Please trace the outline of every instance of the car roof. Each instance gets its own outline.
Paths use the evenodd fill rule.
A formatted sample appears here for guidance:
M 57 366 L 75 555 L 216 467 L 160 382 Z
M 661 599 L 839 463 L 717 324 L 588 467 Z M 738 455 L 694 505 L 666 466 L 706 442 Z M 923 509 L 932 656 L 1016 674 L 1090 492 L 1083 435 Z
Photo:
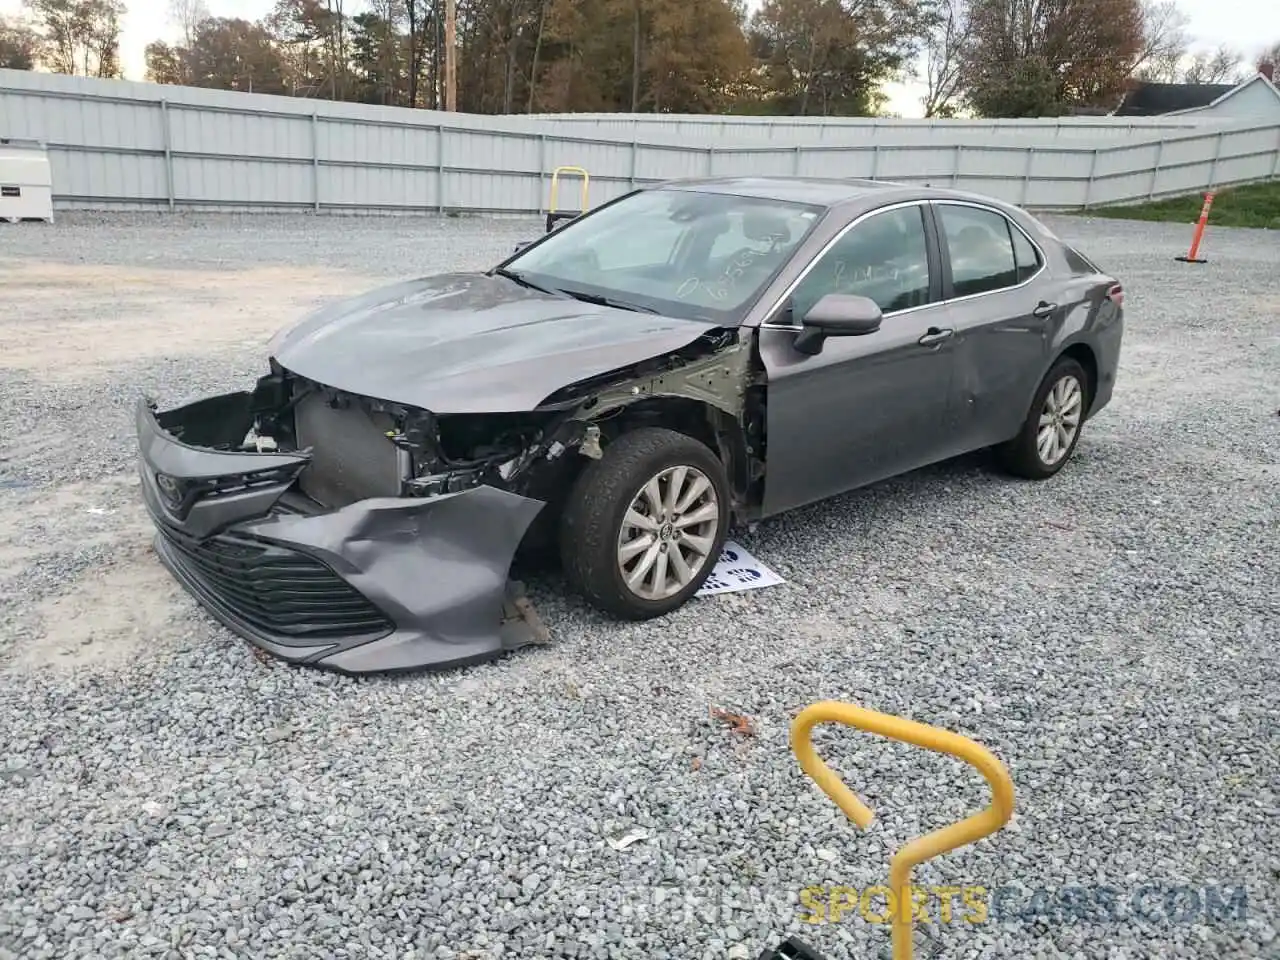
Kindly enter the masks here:
M 969 192 L 918 184 L 854 178 L 831 178 L 788 176 L 764 176 L 760 177 L 730 177 L 676 180 L 653 184 L 649 189 L 679 190 L 811 204 L 825 207 L 852 206 L 869 208 L 890 202 L 920 199 L 950 199 L 976 202 L 1007 210 L 1008 205 L 994 198 Z
M 902 185 L 881 181 L 830 178 L 773 176 L 775 177 L 731 177 L 676 180 L 654 185 L 655 189 L 683 190 L 831 206 L 847 201 L 861 198 L 872 192 L 880 192 Z

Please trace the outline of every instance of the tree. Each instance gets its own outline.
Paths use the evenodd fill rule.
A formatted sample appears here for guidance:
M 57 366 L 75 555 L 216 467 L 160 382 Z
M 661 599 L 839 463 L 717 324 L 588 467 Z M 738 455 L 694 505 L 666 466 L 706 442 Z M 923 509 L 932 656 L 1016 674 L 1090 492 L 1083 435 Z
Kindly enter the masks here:
M 154 83 L 176 85 L 189 85 L 185 56 L 186 48 L 171 45 L 162 41 L 154 41 L 145 46 L 144 53 L 147 80 Z
M 922 103 L 925 118 L 953 117 L 962 94 L 968 27 L 968 9 L 963 0 L 942 0 L 938 7 L 935 20 L 925 40 L 925 92 Z
M 286 74 L 293 92 L 324 97 L 326 90 L 330 99 L 344 99 L 347 93 L 348 69 L 345 22 L 340 0 L 277 0 L 275 6 L 262 25 L 265 35 L 286 61 Z
M 1280 40 L 1278 40 L 1268 47 L 1264 49 L 1257 59 L 1255 66 L 1260 70 L 1268 64 L 1274 69 L 1280 70 Z M 1277 81 L 1280 81 L 1280 74 L 1277 74 Z
M 744 12 L 733 0 L 584 0 L 535 0 L 526 9 L 521 57 L 529 56 L 527 74 L 532 88 L 524 101 L 527 109 L 594 111 L 699 112 L 730 109 L 735 98 L 737 82 L 752 64 L 743 28 Z M 476 71 L 486 41 L 479 34 L 470 39 L 468 70 Z
M 767 0 L 749 23 L 742 0 L 457 0 L 458 106 L 468 112 L 615 111 L 840 114 L 873 114 L 883 102 L 880 86 L 905 75 L 914 56 L 927 44 L 931 116 L 953 111 L 971 58 L 968 40 L 969 4 L 995 0 Z M 177 40 L 153 42 L 146 47 L 147 76 L 156 81 L 440 109 L 444 97 L 441 83 L 445 0 L 363 0 L 354 16 L 346 16 L 343 0 L 274 0 L 270 13 L 259 22 L 209 17 L 207 0 L 167 0 Z M 1059 102 L 1059 81 L 1044 70 L 1048 108 L 1033 98 L 1016 109 L 1050 109 Z M 28 0 L 53 10 L 120 0 Z
M 170 84 L 191 85 L 193 81 L 186 71 L 188 62 L 182 53 L 194 47 L 201 24 L 211 16 L 204 0 L 168 0 L 168 18 L 171 25 L 177 29 L 179 40 L 172 46 L 162 41 L 155 41 L 147 45 L 144 51 L 147 78 L 153 82 Z
M 414 107 L 419 105 L 419 92 L 425 64 L 424 55 L 427 27 L 436 23 L 437 16 L 426 0 L 404 0 L 405 14 L 408 31 L 406 40 L 408 68 L 407 106 Z M 433 91 L 439 64 L 438 30 L 432 30 L 433 42 L 432 77 Z M 439 103 L 434 94 L 430 99 L 429 105 L 434 107 Z
M 534 45 L 528 77 L 527 113 L 534 113 L 535 98 L 541 58 L 551 0 L 539 0 L 538 17 Z
M 121 0 L 27 0 L 28 5 L 44 32 L 44 64 L 56 72 L 106 78 L 120 77 L 119 50 L 120 22 L 127 11 Z
M 211 15 L 204 0 L 169 0 L 168 5 L 170 23 L 178 28 L 182 45 L 188 48 L 194 45 L 199 25 Z
M 1243 55 L 1224 44 L 1214 50 L 1189 54 L 1190 40 L 1187 30 L 1188 19 L 1173 0 L 1150 0 L 1143 9 L 1143 46 L 1134 65 L 1134 79 L 1150 82 L 1204 84 L 1237 82 Z
M 1057 69 L 1045 56 L 1033 54 L 985 64 L 971 64 L 969 68 L 972 72 L 967 75 L 966 101 L 978 114 L 989 117 L 1013 118 L 1055 116 L 1063 112 L 1065 105 Z
M 665 0 L 648 4 L 647 16 L 635 22 L 643 25 L 643 34 L 637 33 L 633 42 L 641 49 L 633 58 L 639 69 L 634 69 L 630 110 L 650 109 L 656 112 L 689 113 L 719 112 L 730 104 L 732 85 L 751 65 L 750 52 L 742 29 L 743 11 L 722 0 L 707 0 L 691 4 L 684 0 Z
M 971 0 L 964 82 L 968 104 L 980 115 L 998 117 L 1049 116 L 1080 107 L 1111 107 L 1122 95 L 1129 76 L 1151 49 L 1145 34 L 1144 9 L 1138 0 L 1047 0 L 1033 5 L 1020 0 Z
M 459 108 L 489 112 L 511 113 L 518 99 L 523 103 L 528 75 L 525 65 L 531 60 L 543 0 L 473 0 L 458 4 L 458 42 L 467 67 L 458 74 Z
M 1212 51 L 1204 51 L 1193 55 L 1183 69 L 1181 76 L 1182 82 L 1197 84 L 1235 84 L 1241 81 L 1241 68 L 1244 57 L 1240 52 L 1224 44 Z
M 921 47 L 933 13 L 932 5 L 911 0 L 766 0 L 751 22 L 752 42 L 764 70 L 771 99 L 778 112 L 805 115 L 865 115 L 875 112 L 881 100 L 879 85 L 898 76 Z
M 145 51 L 148 78 L 157 83 L 179 83 L 208 88 L 279 94 L 289 92 L 286 61 L 262 25 L 241 19 L 207 17 L 196 26 L 191 47 L 172 46 L 159 42 L 149 44 Z
M 552 0 L 543 27 L 542 62 L 546 63 L 533 80 L 535 107 L 557 112 L 572 110 L 591 112 L 610 109 L 611 95 L 602 86 L 616 87 L 617 77 L 609 77 L 617 70 L 617 57 L 625 55 L 627 47 L 617 46 L 616 38 L 610 39 L 605 31 L 604 4 L 596 0 Z M 610 45 L 614 46 L 609 59 L 602 54 Z M 631 59 L 627 56 L 626 62 L 629 72 Z
M 1142 9 L 1142 47 L 1133 66 L 1135 79 L 1151 82 L 1181 82 L 1183 63 L 1187 56 L 1190 40 L 1187 30 L 1189 19 L 1177 5 L 1176 0 L 1147 0 Z
M 399 31 L 395 18 L 403 15 L 389 3 L 375 4 L 375 9 L 360 13 L 352 19 L 350 34 L 351 61 L 356 98 L 363 102 L 391 105 L 401 104 L 407 91 L 407 39 Z
M 23 70 L 33 70 L 40 60 L 43 39 L 38 32 L 29 25 L 17 19 L 0 16 L 0 68 Z

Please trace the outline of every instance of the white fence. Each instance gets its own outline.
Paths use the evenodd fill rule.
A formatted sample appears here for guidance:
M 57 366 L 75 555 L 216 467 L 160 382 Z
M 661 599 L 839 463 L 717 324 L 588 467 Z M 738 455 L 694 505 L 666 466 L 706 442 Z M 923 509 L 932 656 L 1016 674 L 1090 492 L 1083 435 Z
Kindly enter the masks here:
M 56 201 L 60 207 L 92 207 L 305 209 L 362 212 L 540 212 L 547 204 L 549 172 L 561 164 L 588 168 L 593 205 L 642 183 L 683 177 L 774 174 L 878 178 L 970 189 L 1034 208 L 1059 209 L 1131 201 L 1268 178 L 1280 174 L 1280 123 L 1235 124 L 1166 118 L 1145 122 L 1106 118 L 1035 121 L 892 121 L 734 118 L 732 140 L 718 132 L 724 118 L 475 116 L 0 70 L 0 137 L 36 139 L 48 144 Z M 565 202 L 573 203 L 577 184 L 566 184 Z M 773 127 L 767 138 L 756 128 Z
M 1179 116 L 1141 117 L 1074 117 L 1031 119 L 926 120 L 847 117 L 772 117 L 640 114 L 543 114 L 538 117 L 543 123 L 552 122 L 565 133 L 627 139 L 714 142 L 797 144 L 868 142 L 891 140 L 896 144 L 999 140 L 1014 143 L 1061 141 L 1099 145 L 1132 138 L 1144 139 L 1172 132 L 1200 130 L 1224 123 L 1222 116 L 1202 113 Z

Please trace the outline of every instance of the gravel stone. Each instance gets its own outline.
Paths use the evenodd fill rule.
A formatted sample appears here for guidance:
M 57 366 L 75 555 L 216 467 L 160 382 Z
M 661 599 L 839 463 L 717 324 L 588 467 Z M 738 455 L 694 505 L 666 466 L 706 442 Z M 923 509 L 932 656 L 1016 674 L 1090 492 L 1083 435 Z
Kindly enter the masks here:
M 440 674 L 355 679 L 281 666 L 214 624 L 156 563 L 137 495 L 130 410 L 140 390 L 167 404 L 252 383 L 274 331 L 330 297 L 410 275 L 487 265 L 541 229 L 536 220 L 60 213 L 56 225 L 0 225 L 5 298 L 0 335 L 0 957 L 488 958 L 492 957 L 745 958 L 793 932 L 835 958 L 879 956 L 889 929 L 852 911 L 837 922 L 807 924 L 802 889 L 883 884 L 891 850 L 986 803 L 982 778 L 954 760 L 839 729 L 818 730 L 819 749 L 878 815 L 860 832 L 801 775 L 788 748 L 788 723 L 805 704 L 832 697 L 954 729 L 987 744 L 1010 768 L 1016 787 L 1016 818 L 1001 834 L 921 866 L 916 882 L 985 887 L 988 922 L 930 920 L 919 941 L 941 957 L 1275 957 L 1280 806 L 1280 416 L 1280 245 L 1274 233 L 1209 228 L 1203 265 L 1180 264 L 1192 227 L 1055 217 L 1051 226 L 1124 280 L 1129 321 L 1114 403 L 1087 427 L 1075 461 L 1050 483 L 1011 481 L 980 456 L 965 457 L 771 520 L 734 537 L 788 581 L 777 588 L 696 601 L 660 623 L 613 623 L 564 593 L 558 573 L 533 571 L 529 589 L 554 641 L 491 664 Z M 751 716 L 756 735 L 740 739 L 708 714 L 712 706 Z M 618 851 L 608 841 L 636 828 L 649 836 Z M 1084 892 L 1091 913 L 1068 910 L 1070 888 Z

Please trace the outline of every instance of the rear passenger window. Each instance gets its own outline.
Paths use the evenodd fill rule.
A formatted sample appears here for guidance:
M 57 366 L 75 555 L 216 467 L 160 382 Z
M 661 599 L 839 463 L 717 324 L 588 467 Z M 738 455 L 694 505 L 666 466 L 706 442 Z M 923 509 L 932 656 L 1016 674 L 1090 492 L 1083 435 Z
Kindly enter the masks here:
M 1032 276 L 1039 270 L 1041 263 L 1038 251 L 1021 230 L 1011 224 L 1009 228 L 1012 238 L 1019 283 L 1024 282 Z
M 951 260 L 954 296 L 968 296 L 1013 286 L 1020 282 L 1009 225 L 1005 217 L 992 211 L 952 204 L 939 204 L 937 208 Z

